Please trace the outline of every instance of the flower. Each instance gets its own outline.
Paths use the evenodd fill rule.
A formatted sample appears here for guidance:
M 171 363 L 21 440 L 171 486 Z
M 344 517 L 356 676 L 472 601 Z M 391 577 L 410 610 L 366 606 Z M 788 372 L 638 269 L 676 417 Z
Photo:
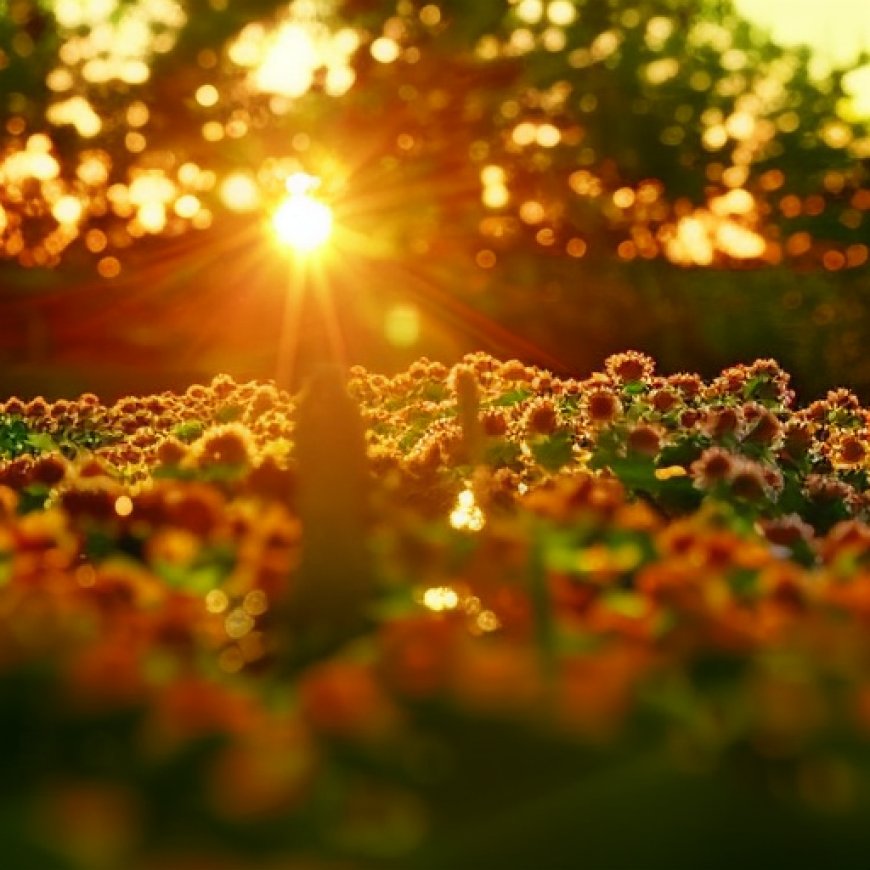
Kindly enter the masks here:
M 582 408 L 592 425 L 612 422 L 622 413 L 622 404 L 615 394 L 609 389 L 599 388 L 582 395 Z
M 648 356 L 637 351 L 630 350 L 625 352 L 612 355 L 605 360 L 604 367 L 607 374 L 616 381 L 620 383 L 648 380 L 653 374 L 655 365 L 654 360 Z

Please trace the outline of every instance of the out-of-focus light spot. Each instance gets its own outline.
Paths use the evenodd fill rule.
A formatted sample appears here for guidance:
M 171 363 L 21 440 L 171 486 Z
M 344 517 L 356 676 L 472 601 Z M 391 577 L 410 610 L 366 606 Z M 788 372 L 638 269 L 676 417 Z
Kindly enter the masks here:
M 780 199 L 779 208 L 785 218 L 794 218 L 800 215 L 802 210 L 802 203 L 799 197 L 793 194 L 789 194 Z
M 575 170 L 569 177 L 568 181 L 571 188 L 578 195 L 582 196 L 597 197 L 601 192 L 601 181 L 588 170 Z
M 544 5 L 542 0 L 520 0 L 515 9 L 517 17 L 526 24 L 536 24 L 542 19 L 544 12 Z
M 474 492 L 468 484 L 458 495 L 454 506 L 449 516 L 450 525 L 457 530 L 476 532 L 480 531 L 485 525 L 485 516 L 482 510 L 476 503 Z
M 492 632 L 498 630 L 501 624 L 496 614 L 491 610 L 483 610 L 476 616 L 475 623 L 477 628 L 484 632 Z
M 232 645 L 221 652 L 218 658 L 218 665 L 221 670 L 228 674 L 235 674 L 242 670 L 245 664 L 245 658 L 241 649 L 236 645 Z M 235 637 L 228 629 L 227 634 L 231 637 Z
M 231 138 L 237 139 L 246 136 L 249 128 L 249 126 L 247 118 L 241 117 L 233 117 L 225 125 L 226 134 Z
M 478 251 L 475 257 L 475 262 L 480 268 L 487 269 L 493 268 L 497 262 L 496 254 L 491 249 L 483 249 Z
M 512 138 L 515 144 L 522 147 L 530 145 L 537 140 L 537 126 L 530 122 L 521 122 L 512 130 Z
M 136 59 L 125 60 L 121 66 L 119 78 L 127 84 L 141 84 L 147 81 L 150 76 L 150 69 L 146 62 Z
M 729 167 L 722 172 L 722 180 L 725 185 L 732 188 L 738 188 L 744 185 L 748 179 L 749 171 L 747 166 L 743 165 Z
M 224 591 L 217 589 L 211 589 L 205 596 L 205 606 L 208 612 L 216 614 L 224 612 L 229 607 L 229 599 Z
M 620 258 L 626 260 L 633 260 L 637 255 L 637 250 L 635 244 L 630 240 L 623 240 L 617 247 L 617 253 Z
M 280 243 L 300 253 L 311 253 L 324 245 L 332 234 L 333 224 L 332 210 L 324 203 L 314 198 L 309 192 L 319 184 L 319 179 L 302 172 L 290 176 L 286 182 L 288 197 L 281 203 L 272 216 L 272 226 L 276 237 Z
M 482 196 L 482 201 L 487 208 L 494 209 L 499 209 L 504 207 L 510 202 L 510 194 L 506 186 L 502 184 L 490 184 L 483 189 Z
M 844 148 L 852 142 L 853 134 L 852 129 L 846 124 L 838 120 L 831 120 L 823 125 L 820 131 L 820 136 L 825 143 L 832 148 Z
M 356 73 L 350 66 L 337 66 L 329 69 L 327 71 L 324 83 L 324 89 L 327 94 L 331 96 L 340 96 L 348 92 L 356 81 Z
M 433 4 L 427 4 L 421 8 L 419 15 L 421 22 L 428 27 L 435 27 L 441 22 L 441 11 L 437 5 Z
M 208 208 L 201 208 L 191 219 L 191 226 L 195 229 L 202 230 L 208 229 L 213 223 L 213 213 Z
M 253 629 L 255 623 L 253 617 L 242 608 L 234 608 L 227 616 L 224 622 L 224 628 L 226 633 L 230 638 L 237 639 L 243 637 Z
M 438 612 L 457 609 L 459 602 L 459 596 L 455 589 L 445 586 L 432 587 L 425 590 L 422 596 L 422 602 L 424 606 L 433 611 Z
M 737 215 L 745 215 L 750 213 L 755 207 L 755 200 L 751 193 L 742 188 L 736 188 L 721 196 L 714 198 L 710 203 L 710 208 L 715 214 L 722 215 L 734 214 Z
M 125 136 L 124 142 L 126 149 L 132 153 L 141 153 L 147 146 L 147 138 L 142 134 L 135 131 L 130 131 Z
M 755 232 L 730 220 L 725 220 L 719 224 L 716 230 L 716 241 L 719 248 L 726 254 L 736 259 L 754 259 L 762 256 L 766 248 L 765 240 Z
M 674 22 L 669 18 L 662 16 L 657 16 L 650 19 L 647 23 L 645 37 L 646 44 L 652 51 L 659 51 L 663 49 L 665 44 L 672 34 L 674 30 Z
M 134 507 L 132 499 L 129 496 L 123 495 L 117 498 L 114 503 L 114 510 L 117 516 L 122 517 L 127 517 L 132 514 Z
M 504 184 L 505 180 L 505 172 L 504 168 L 498 165 L 491 164 L 484 167 L 480 173 L 481 182 L 485 185 L 493 185 Z
M 566 246 L 566 252 L 573 258 L 581 258 L 587 253 L 587 243 L 582 239 L 578 237 L 573 237 L 568 242 Z
M 533 50 L 536 44 L 536 38 L 534 33 L 529 29 L 525 27 L 520 27 L 512 31 L 509 40 L 509 49 L 510 53 L 519 55 L 527 53 Z
M 147 232 L 153 234 L 160 233 L 166 226 L 167 218 L 165 205 L 161 202 L 155 201 L 149 201 L 140 206 L 136 215 L 137 223 Z
M 81 219 L 83 212 L 83 204 L 78 198 L 72 195 L 63 195 L 52 205 L 52 215 L 58 223 L 66 225 L 74 225 Z
M 90 103 L 83 97 L 75 96 L 63 101 L 50 105 L 46 112 L 46 119 L 55 126 L 72 125 L 83 138 L 90 138 L 97 135 L 102 130 L 102 122 Z
M 197 89 L 195 93 L 195 99 L 198 104 L 203 107 L 213 107 L 219 102 L 219 92 L 215 86 L 211 84 L 204 84 Z
M 485 60 L 493 60 L 499 56 L 501 50 L 499 41 L 494 35 L 484 35 L 478 42 L 475 48 L 475 52 L 480 59 Z
M 833 250 L 829 250 L 824 253 L 822 260 L 823 265 L 826 270 L 833 271 L 838 271 L 846 266 L 846 258 L 844 254 L 839 251 Z
M 95 187 L 105 184 L 109 176 L 108 157 L 102 152 L 92 153 L 83 154 L 81 161 L 76 170 L 76 174 L 79 179 L 86 184 Z
M 531 225 L 537 224 L 543 221 L 546 213 L 544 207 L 540 202 L 533 200 L 527 200 L 520 206 L 519 215 L 522 221 Z
M 243 213 L 256 210 L 260 204 L 260 191 L 255 179 L 249 174 L 241 171 L 232 173 L 223 180 L 219 189 L 219 196 L 224 205 L 232 211 Z
M 62 92 L 70 89 L 74 86 L 75 80 L 68 68 L 62 67 L 58 67 L 51 71 L 46 77 L 46 83 L 49 89 L 56 92 Z
M 85 244 L 88 250 L 94 253 L 98 253 L 104 250 L 108 243 L 107 235 L 102 231 L 98 229 L 90 229 L 85 236 Z
M 261 589 L 255 589 L 248 592 L 243 599 L 242 607 L 245 612 L 254 617 L 266 613 L 269 607 L 268 595 Z
M 861 244 L 853 244 L 848 247 L 846 251 L 847 265 L 851 268 L 862 266 L 868 261 L 868 255 L 870 255 L 870 250 L 867 245 Z
M 558 145 L 561 140 L 561 131 L 554 124 L 545 123 L 538 126 L 535 133 L 535 141 L 542 147 L 550 148 Z
M 745 140 L 751 137 L 755 129 L 756 120 L 749 112 L 737 111 L 728 116 L 725 122 L 725 130 L 731 138 L 738 140 Z
M 704 224 L 698 217 L 682 217 L 678 223 L 676 229 L 676 237 L 668 241 L 667 250 L 669 258 L 675 262 L 686 264 L 709 265 L 713 262 L 714 254 L 714 247 Z
M 576 20 L 577 12 L 575 5 L 569 0 L 551 0 L 547 7 L 546 13 L 549 20 L 552 24 L 562 27 L 565 27 L 571 24 Z
M 399 304 L 392 307 L 387 311 L 384 324 L 384 331 L 386 339 L 391 345 L 401 348 L 407 348 L 416 344 L 420 335 L 420 317 L 418 309 L 414 306 L 409 304 Z
M 787 253 L 792 256 L 800 256 L 810 251 L 812 246 L 812 238 L 808 232 L 800 231 L 790 236 L 786 242 L 785 248 Z
M 674 58 L 662 58 L 654 61 L 647 65 L 645 72 L 646 78 L 651 84 L 658 85 L 662 84 L 678 75 L 679 71 L 679 62 Z
M 201 206 L 199 198 L 192 194 L 185 194 L 177 199 L 174 205 L 174 211 L 179 217 L 187 219 L 192 218 L 199 210 Z
M 607 30 L 598 35 L 593 41 L 590 47 L 591 56 L 594 61 L 599 62 L 605 60 L 615 52 L 619 46 L 620 40 L 619 34 L 613 30 Z
M 130 104 L 127 109 L 126 114 L 127 123 L 132 127 L 141 127 L 147 124 L 150 116 L 150 112 L 146 104 L 141 101 L 137 101 Z
M 83 2 L 83 0 L 56 0 L 53 7 L 53 12 L 58 23 L 65 27 L 76 28 L 97 23 L 104 20 L 110 16 L 117 6 L 117 0 L 90 0 L 90 2 Z
M 96 582 L 97 576 L 95 568 L 89 564 L 84 564 L 75 569 L 75 578 L 79 586 L 86 588 L 94 586 Z
M 297 2 L 290 5 L 290 17 L 275 30 L 268 31 L 261 24 L 253 23 L 246 26 L 229 48 L 228 55 L 233 63 L 250 69 L 249 82 L 255 90 L 293 98 L 300 97 L 311 88 L 319 71 L 325 73 L 327 94 L 339 95 L 351 87 L 355 78 L 350 66 L 350 58 L 359 46 L 359 36 L 353 29 L 346 28 L 333 32 L 311 14 L 305 4 Z
M 634 205 L 636 197 L 635 193 L 630 187 L 622 187 L 615 191 L 612 197 L 614 205 L 621 209 L 627 209 Z
M 121 273 L 121 262 L 115 257 L 109 256 L 100 259 L 97 264 L 97 271 L 100 276 L 108 279 L 116 277 Z
M 387 64 L 394 62 L 399 57 L 400 51 L 400 47 L 398 43 L 388 37 L 379 37 L 372 42 L 370 49 L 371 54 L 374 59 L 380 63 Z
M 139 173 L 134 177 L 129 186 L 129 200 L 135 205 L 145 205 L 151 202 L 167 203 L 175 197 L 176 185 L 160 170 L 146 170 Z
M 48 141 L 47 137 L 31 136 L 25 150 L 16 152 L 6 157 L 3 167 L 6 182 L 20 183 L 29 177 L 41 181 L 48 181 L 58 177 L 60 170 L 59 162 L 48 152 L 48 147 L 43 147 L 43 140 Z
M 567 37 L 564 30 L 558 27 L 548 27 L 541 35 L 541 43 L 546 50 L 554 53 L 561 52 L 565 47 L 567 43 Z
M 739 49 L 734 48 L 730 48 L 720 56 L 720 64 L 723 69 L 733 72 L 741 70 L 745 68 L 747 64 L 747 56 L 745 52 Z
M 201 131 L 203 139 L 209 142 L 216 142 L 222 140 L 225 134 L 224 126 L 219 121 L 209 121 L 202 125 Z
M 190 187 L 197 186 L 203 173 L 200 167 L 196 164 L 192 162 L 186 162 L 179 167 L 177 174 L 179 182 L 184 185 Z

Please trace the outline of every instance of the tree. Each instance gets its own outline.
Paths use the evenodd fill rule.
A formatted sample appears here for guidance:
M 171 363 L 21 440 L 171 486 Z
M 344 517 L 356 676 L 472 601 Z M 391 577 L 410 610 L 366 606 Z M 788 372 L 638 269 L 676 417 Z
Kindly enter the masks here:
M 45 285 L 71 284 L 93 266 L 108 281 L 171 263 L 173 272 L 203 272 L 214 257 L 233 257 L 239 281 L 276 279 L 259 222 L 283 194 L 285 178 L 300 169 L 318 176 L 346 234 L 338 282 L 353 281 L 359 309 L 348 321 L 369 324 L 357 344 L 370 345 L 387 309 L 404 299 L 469 334 L 466 342 L 493 344 L 581 367 L 623 343 L 641 344 L 678 364 L 694 354 L 720 366 L 705 305 L 692 302 L 736 269 L 753 271 L 749 281 L 778 286 L 795 270 L 833 276 L 846 288 L 869 257 L 864 235 L 870 138 L 865 125 L 845 119 L 842 73 L 817 82 L 807 72 L 808 51 L 775 47 L 735 14 L 730 2 L 643 0 L 633 4 L 554 1 L 417 3 L 370 0 L 227 3 L 218 0 L 82 3 L 10 0 L 0 36 L 5 66 L 0 95 L 7 108 L 2 187 L 3 254 L 11 264 L 52 268 Z M 140 323 L 179 297 L 176 285 L 140 295 L 130 312 Z M 210 273 L 204 288 L 185 288 L 193 311 L 211 307 L 227 283 Z M 765 298 L 761 322 L 776 322 L 782 313 L 781 295 Z M 492 330 L 486 318 L 540 346 L 538 352 Z M 664 341 L 658 335 L 676 328 L 689 338 Z M 774 334 L 772 352 L 790 347 Z M 7 284 L 25 281 L 6 269 Z

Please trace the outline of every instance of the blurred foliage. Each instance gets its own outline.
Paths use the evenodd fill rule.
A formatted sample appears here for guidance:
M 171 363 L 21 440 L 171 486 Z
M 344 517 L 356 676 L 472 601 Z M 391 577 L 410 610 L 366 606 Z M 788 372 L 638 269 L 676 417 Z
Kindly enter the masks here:
M 739 358 L 774 354 L 792 369 L 800 388 L 814 394 L 838 381 L 865 388 L 870 376 L 860 350 L 867 334 L 861 280 L 866 271 L 867 162 L 870 146 L 866 124 L 849 118 L 840 70 L 814 79 L 808 49 L 781 48 L 736 15 L 728 0 L 610 2 L 346 2 L 164 3 L 149 7 L 131 0 L 112 4 L 112 27 L 133 23 L 153 39 L 125 47 L 123 30 L 106 31 L 76 0 L 61 4 L 14 0 L 0 26 L 0 105 L 5 105 L 2 300 L 10 324 L 28 307 L 38 309 L 63 356 L 65 323 L 82 311 L 80 335 L 116 341 L 104 354 L 140 361 L 135 331 L 154 325 L 145 365 L 173 367 L 194 326 L 179 316 L 185 294 L 196 310 L 222 308 L 226 322 L 238 322 L 221 259 L 237 258 L 237 283 L 274 283 L 258 221 L 276 203 L 288 174 L 301 168 L 318 176 L 347 236 L 333 275 L 337 306 L 363 327 L 354 351 L 359 360 L 401 364 L 421 352 L 445 352 L 427 324 L 439 323 L 463 351 L 477 346 L 512 351 L 509 335 L 485 327 L 486 318 L 519 338 L 525 357 L 586 371 L 604 354 L 632 344 L 652 352 L 667 365 L 711 372 Z M 287 81 L 300 72 L 303 53 L 269 48 L 269 38 L 292 26 L 309 34 L 318 52 L 292 95 L 256 76 L 283 51 Z M 383 319 L 395 300 L 407 300 L 421 312 L 425 329 L 414 347 L 384 351 Z M 277 321 L 270 309 L 254 301 L 255 312 L 233 358 L 244 375 L 267 372 L 257 338 Z M 86 314 L 119 288 L 137 287 L 136 301 L 106 323 Z M 240 173 L 255 183 L 256 203 L 240 214 L 222 184 Z M 353 33 L 357 45 L 340 64 L 324 47 L 338 33 Z M 69 286 L 79 286 L 82 305 L 54 301 Z M 61 120 L 51 112 L 73 96 L 81 101 Z M 187 365 L 206 369 L 211 358 L 191 352 Z M 330 83 L 336 70 L 348 80 L 340 87 Z M 248 38 L 247 59 L 234 47 Z

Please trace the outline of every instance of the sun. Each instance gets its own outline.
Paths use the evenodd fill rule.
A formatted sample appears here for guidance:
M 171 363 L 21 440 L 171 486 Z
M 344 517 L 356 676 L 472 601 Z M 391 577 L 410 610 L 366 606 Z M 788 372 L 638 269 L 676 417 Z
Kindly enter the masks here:
M 301 254 L 310 254 L 321 248 L 329 241 L 333 230 L 333 211 L 327 204 L 317 199 L 309 193 L 319 184 L 319 179 L 302 172 L 290 176 L 286 183 L 288 194 L 272 215 L 271 223 L 276 238 L 279 243 Z

